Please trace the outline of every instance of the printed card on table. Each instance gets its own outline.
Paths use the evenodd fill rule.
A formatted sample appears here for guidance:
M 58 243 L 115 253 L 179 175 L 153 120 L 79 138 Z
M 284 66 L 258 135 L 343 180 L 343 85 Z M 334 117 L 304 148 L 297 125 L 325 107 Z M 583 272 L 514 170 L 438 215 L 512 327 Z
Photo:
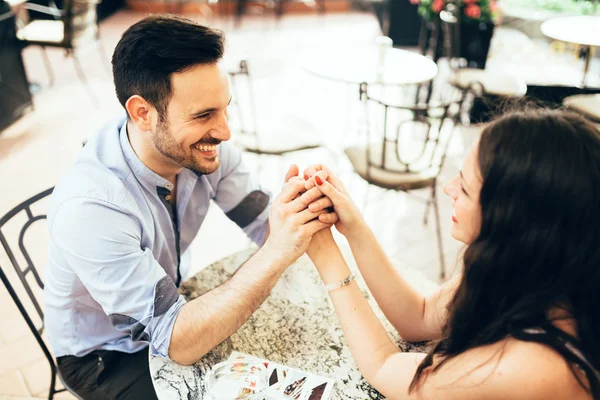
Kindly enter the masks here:
M 255 357 L 234 351 L 227 361 L 246 360 L 253 360 L 262 362 L 267 369 L 267 374 L 269 377 L 269 391 L 268 400 L 328 400 L 333 390 L 334 381 L 330 378 L 313 374 Z

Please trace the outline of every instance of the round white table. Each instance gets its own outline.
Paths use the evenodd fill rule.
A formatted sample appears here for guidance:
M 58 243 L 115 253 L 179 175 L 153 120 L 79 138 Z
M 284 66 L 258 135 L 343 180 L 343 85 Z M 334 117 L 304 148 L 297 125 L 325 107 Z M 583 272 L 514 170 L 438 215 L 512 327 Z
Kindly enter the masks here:
M 586 83 L 586 79 L 591 59 L 591 53 L 592 47 L 600 47 L 600 16 L 574 16 L 572 17 L 562 17 L 548 20 L 541 25 L 542 33 L 549 38 L 560 41 L 580 45 L 586 48 L 586 57 L 584 66 L 584 70 L 582 82 L 583 87 Z
M 320 77 L 345 83 L 358 84 L 365 82 L 369 84 L 394 85 L 409 85 L 429 82 L 438 74 L 438 66 L 429 58 L 413 52 L 392 48 L 388 49 L 383 65 L 379 66 L 379 56 L 378 49 L 374 46 L 351 48 L 340 48 L 323 53 L 316 57 L 311 57 L 303 66 L 309 72 Z

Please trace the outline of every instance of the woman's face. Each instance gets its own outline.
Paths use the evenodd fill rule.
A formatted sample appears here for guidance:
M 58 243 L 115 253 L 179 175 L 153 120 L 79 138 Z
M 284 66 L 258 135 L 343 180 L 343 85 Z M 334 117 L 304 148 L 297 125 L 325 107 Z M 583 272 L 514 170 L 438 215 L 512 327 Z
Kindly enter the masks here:
M 452 199 L 453 203 L 454 212 L 452 216 L 452 225 L 450 231 L 452 237 L 461 242 L 468 244 L 472 243 L 479 235 L 481 224 L 481 212 L 479 200 L 479 196 L 482 184 L 477 159 L 478 141 L 471 148 L 465 160 L 464 160 L 462 169 L 458 175 L 445 185 L 444 192 Z

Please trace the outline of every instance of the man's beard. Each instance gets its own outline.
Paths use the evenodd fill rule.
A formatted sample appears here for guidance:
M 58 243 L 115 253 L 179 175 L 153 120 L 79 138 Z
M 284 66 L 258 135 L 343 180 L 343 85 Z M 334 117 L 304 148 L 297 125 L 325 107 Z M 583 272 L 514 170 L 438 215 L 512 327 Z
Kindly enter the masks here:
M 170 132 L 168 122 L 165 118 L 160 117 L 157 126 L 156 132 L 152 132 L 152 138 L 155 148 L 164 156 L 172 160 L 181 166 L 201 174 L 212 174 L 220 165 L 220 160 L 217 154 L 215 161 L 208 161 L 206 165 L 202 165 L 194 156 L 192 148 L 185 148 L 176 142 Z M 197 144 L 214 144 L 218 145 L 222 142 L 209 137 L 207 140 L 202 140 Z

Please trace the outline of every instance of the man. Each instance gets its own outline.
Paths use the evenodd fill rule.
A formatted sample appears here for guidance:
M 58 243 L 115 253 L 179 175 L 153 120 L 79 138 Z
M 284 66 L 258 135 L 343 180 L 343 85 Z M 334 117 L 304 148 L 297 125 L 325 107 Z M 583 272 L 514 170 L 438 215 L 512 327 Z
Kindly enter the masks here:
M 151 16 L 135 24 L 124 33 L 113 54 L 113 73 L 117 96 L 127 112 L 127 119 L 109 124 L 85 146 L 79 158 L 57 186 L 53 194 L 48 217 L 50 237 L 47 277 L 45 322 L 60 374 L 67 385 L 85 399 L 156 399 L 148 368 L 148 351 L 183 364 L 192 364 L 238 329 L 264 300 L 284 270 L 306 250 L 313 234 L 332 225 L 338 217 L 325 209 L 309 211 L 306 207 L 321 194 L 304 193 L 304 181 L 297 177 L 297 167 L 290 168 L 281 194 L 273 201 L 269 217 L 270 198 L 253 180 L 238 151 L 228 143 L 227 107 L 231 99 L 227 73 L 219 63 L 224 52 L 224 38 L 220 32 L 174 16 Z M 189 246 L 201 226 L 211 199 L 255 242 L 263 247 L 225 284 L 186 304 L 176 290 L 189 266 Z

